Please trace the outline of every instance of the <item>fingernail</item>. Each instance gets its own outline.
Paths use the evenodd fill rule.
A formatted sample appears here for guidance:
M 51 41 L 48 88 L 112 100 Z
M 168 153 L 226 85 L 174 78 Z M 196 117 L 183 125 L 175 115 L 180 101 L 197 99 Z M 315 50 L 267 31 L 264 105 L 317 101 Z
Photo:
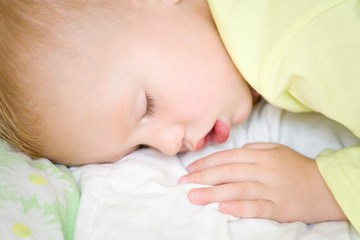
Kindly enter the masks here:
M 187 171 L 190 173 L 192 173 L 194 171 L 194 167 L 190 165 L 190 166 L 187 167 Z
M 182 176 L 179 180 L 179 184 L 185 184 L 190 182 L 190 177 L 189 179 L 188 175 L 184 175 L 186 176 Z
M 189 195 L 191 200 L 193 200 L 197 201 L 203 198 L 203 194 L 199 191 L 193 190 L 189 193 L 191 194 Z
M 226 203 L 221 203 L 220 206 L 223 211 L 227 212 L 231 210 L 231 204 L 229 203 L 224 202 Z

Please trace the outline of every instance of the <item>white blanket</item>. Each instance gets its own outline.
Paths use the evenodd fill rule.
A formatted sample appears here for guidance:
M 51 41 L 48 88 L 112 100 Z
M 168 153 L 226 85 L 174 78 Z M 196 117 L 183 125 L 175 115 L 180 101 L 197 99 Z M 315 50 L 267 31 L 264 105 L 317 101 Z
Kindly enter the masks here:
M 346 222 L 328 222 L 310 225 L 298 222 L 294 223 L 282 224 L 273 221 L 260 219 L 239 219 L 220 213 L 217 209 L 219 204 L 212 204 L 204 206 L 193 205 L 188 201 L 187 194 L 190 189 L 199 186 L 194 184 L 180 185 L 177 182 L 180 176 L 186 174 L 186 166 L 201 157 L 217 151 L 236 147 L 240 147 L 249 142 L 277 142 L 289 146 L 307 156 L 314 157 L 322 150 L 327 147 L 337 149 L 360 142 L 349 132 L 335 123 L 315 113 L 297 114 L 285 112 L 262 102 L 254 110 L 247 122 L 234 128 L 228 141 L 224 144 L 209 146 L 198 152 L 191 152 L 175 156 L 166 156 L 152 149 L 142 149 L 131 154 L 113 164 L 91 165 L 73 169 L 73 174 L 77 180 L 82 193 L 75 233 L 75 240 L 148 239 L 210 240 L 245 239 L 317 239 L 353 239 L 360 240 L 359 236 L 350 224 Z

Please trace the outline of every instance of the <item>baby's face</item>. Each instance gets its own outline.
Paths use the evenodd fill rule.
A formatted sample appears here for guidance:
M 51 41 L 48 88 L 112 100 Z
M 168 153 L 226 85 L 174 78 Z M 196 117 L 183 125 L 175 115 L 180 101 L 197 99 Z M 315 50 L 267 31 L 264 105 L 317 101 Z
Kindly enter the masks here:
M 111 21 L 98 21 L 83 27 L 78 34 L 64 33 L 64 48 L 55 49 L 42 67 L 42 73 L 36 83 L 39 90 L 38 98 L 46 123 L 43 130 L 46 141 L 41 151 L 43 155 L 59 163 L 70 165 L 79 165 L 90 163 L 113 162 L 142 145 L 155 148 L 166 154 L 172 155 L 181 151 L 196 150 L 205 146 L 208 141 L 222 142 L 226 140 L 230 126 L 244 121 L 251 111 L 252 101 L 248 86 L 237 71 L 224 48 L 212 22 L 201 14 L 188 15 L 178 8 L 182 5 L 176 5 L 166 11 L 159 7 L 152 9 L 143 8 L 127 19 L 127 24 L 121 26 Z

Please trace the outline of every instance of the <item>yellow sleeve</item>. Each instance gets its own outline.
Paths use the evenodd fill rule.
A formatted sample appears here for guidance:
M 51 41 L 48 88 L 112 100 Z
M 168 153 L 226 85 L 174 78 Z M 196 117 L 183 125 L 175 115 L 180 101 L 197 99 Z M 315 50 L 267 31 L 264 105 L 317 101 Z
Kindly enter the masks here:
M 335 198 L 350 221 L 358 232 L 360 233 L 360 146 L 355 146 L 347 148 L 338 151 L 326 150 L 317 156 L 316 161 L 320 171 L 325 181 L 329 187 Z
M 248 83 L 253 87 L 267 100 L 274 105 L 292 111 L 317 111 L 336 121 L 341 123 L 351 130 L 356 135 L 360 138 L 360 66 L 360 0 L 298 0 L 294 1 L 282 0 L 209 0 L 209 4 L 221 37 L 233 61 Z
M 360 138 L 360 0 L 298 0 L 294 1 L 284 0 L 208 0 L 216 24 L 221 37 L 233 61 L 248 83 L 253 87 L 267 100 L 274 105 L 292 111 L 316 111 L 342 124 L 352 131 L 356 136 Z M 335 152 L 328 150 L 321 153 L 316 160 L 320 171 L 337 201 L 351 222 L 360 234 L 360 145 Z

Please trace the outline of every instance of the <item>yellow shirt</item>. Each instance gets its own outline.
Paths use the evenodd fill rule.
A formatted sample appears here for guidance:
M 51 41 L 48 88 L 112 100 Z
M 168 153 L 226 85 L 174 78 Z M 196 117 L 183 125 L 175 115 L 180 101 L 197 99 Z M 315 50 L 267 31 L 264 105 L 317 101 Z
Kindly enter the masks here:
M 244 77 L 263 97 L 276 106 L 295 112 L 310 111 L 317 111 L 332 119 L 341 123 L 351 130 L 356 136 L 360 138 L 360 0 L 299 0 L 295 1 L 283 0 L 209 0 L 209 4 L 220 34 L 227 49 L 237 67 Z M 354 227 L 360 232 L 360 146 L 353 146 L 339 151 L 325 150 L 315 159 L 322 175 L 335 198 Z

